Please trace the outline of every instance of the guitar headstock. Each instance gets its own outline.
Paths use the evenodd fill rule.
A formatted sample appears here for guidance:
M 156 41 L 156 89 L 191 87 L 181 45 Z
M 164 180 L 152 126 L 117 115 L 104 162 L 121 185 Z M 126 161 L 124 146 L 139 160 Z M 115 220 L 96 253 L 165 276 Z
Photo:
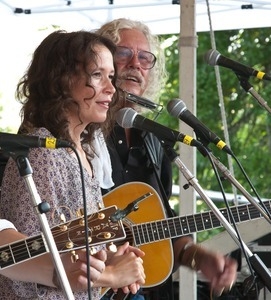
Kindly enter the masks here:
M 126 237 L 125 231 L 123 225 L 121 221 L 113 222 L 110 220 L 110 216 L 115 213 L 117 209 L 116 206 L 111 206 L 98 211 L 95 213 L 89 214 L 87 218 L 88 222 L 88 238 L 89 246 L 93 247 L 105 243 L 107 243 L 123 239 Z M 52 232 L 57 248 L 60 252 L 64 252 L 84 248 L 86 245 L 86 240 L 84 220 L 84 215 L 68 222 L 60 224 L 52 228 Z

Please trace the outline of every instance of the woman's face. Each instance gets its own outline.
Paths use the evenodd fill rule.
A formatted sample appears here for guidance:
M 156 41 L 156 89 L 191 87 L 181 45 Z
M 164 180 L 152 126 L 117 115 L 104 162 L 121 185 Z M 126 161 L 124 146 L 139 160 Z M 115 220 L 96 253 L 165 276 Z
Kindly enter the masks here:
M 77 80 L 72 90 L 72 95 L 75 100 L 79 104 L 80 108 L 80 117 L 85 126 L 90 123 L 100 123 L 105 121 L 109 107 L 112 97 L 115 92 L 115 89 L 112 83 L 113 78 L 115 73 L 113 62 L 113 58 L 111 52 L 105 46 L 101 45 L 97 45 L 94 49 L 98 54 L 97 61 L 97 65 L 92 64 L 87 67 L 89 75 L 89 79 L 84 76 Z

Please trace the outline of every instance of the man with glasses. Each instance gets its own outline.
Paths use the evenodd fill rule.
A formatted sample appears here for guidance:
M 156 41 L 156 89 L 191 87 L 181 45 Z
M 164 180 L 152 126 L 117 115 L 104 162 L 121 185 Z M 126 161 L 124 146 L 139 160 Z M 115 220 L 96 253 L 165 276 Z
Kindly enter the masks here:
M 141 50 L 137 50 L 137 52 L 136 53 L 133 49 L 123 46 L 118 46 L 114 57 L 116 62 L 121 65 L 122 64 L 124 65 L 131 61 L 132 58 L 136 55 L 136 56 L 140 63 L 141 68 L 145 69 L 145 70 L 153 68 L 155 64 L 156 60 L 156 58 L 154 54 L 148 51 Z
M 117 84 L 121 90 L 144 98 L 155 99 L 166 80 L 165 62 L 163 52 L 160 47 L 158 37 L 152 35 L 148 27 L 140 22 L 123 18 L 104 24 L 97 32 L 108 37 L 118 45 L 114 58 L 117 68 L 118 75 Z M 172 188 L 172 175 L 171 162 L 165 154 L 160 142 L 153 134 L 140 131 L 134 128 L 126 129 L 116 125 L 107 143 L 107 147 L 111 158 L 113 183 L 116 187 L 128 182 L 144 182 L 152 186 L 158 193 L 162 200 L 168 217 L 175 216 L 170 207 L 168 201 L 170 197 Z M 235 261 L 222 255 L 208 251 L 195 244 L 190 236 L 184 236 L 173 241 L 174 257 L 174 270 L 183 265 L 202 272 L 210 282 L 212 291 L 217 294 L 229 290 L 236 279 L 236 273 L 237 265 Z M 143 289 L 142 294 L 130 295 L 126 299 L 174 300 L 174 295 L 171 277 L 163 285 L 150 289 Z M 138 110 L 140 109 L 132 102 L 126 101 L 125 106 Z M 102 299 L 110 299 L 105 297 Z

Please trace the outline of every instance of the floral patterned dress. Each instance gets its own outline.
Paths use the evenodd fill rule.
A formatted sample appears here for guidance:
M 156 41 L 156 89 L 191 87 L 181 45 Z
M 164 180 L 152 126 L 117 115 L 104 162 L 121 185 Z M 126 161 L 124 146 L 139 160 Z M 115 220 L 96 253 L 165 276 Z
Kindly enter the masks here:
M 32 176 L 39 195 L 42 201 L 46 201 L 50 206 L 50 211 L 46 214 L 50 227 L 54 226 L 61 223 L 57 216 L 62 212 L 66 217 L 67 221 L 76 217 L 75 213 L 78 209 L 83 207 L 82 180 L 78 160 L 73 156 L 69 154 L 68 149 L 62 148 L 57 149 L 37 148 L 32 148 L 27 156 L 33 172 Z M 24 179 L 20 176 L 18 168 L 14 160 L 10 159 L 5 170 L 1 191 L 0 216 L 14 223 L 18 231 L 30 236 L 40 233 L 41 229 L 39 220 L 33 207 L 33 202 Z M 6 300 L 29 299 L 48 299 L 52 300 L 59 299 L 65 299 L 63 290 L 19 281 L 13 281 L 0 275 L 0 299 Z M 84 179 L 88 214 L 97 211 L 99 206 L 103 206 L 99 183 L 95 177 L 91 178 L 88 172 L 84 170 Z M 38 128 L 33 135 L 44 138 L 52 135 L 46 128 Z M 91 299 L 96 300 L 100 299 L 101 290 L 98 288 L 91 289 Z M 88 299 L 88 292 L 74 292 L 75 299 Z

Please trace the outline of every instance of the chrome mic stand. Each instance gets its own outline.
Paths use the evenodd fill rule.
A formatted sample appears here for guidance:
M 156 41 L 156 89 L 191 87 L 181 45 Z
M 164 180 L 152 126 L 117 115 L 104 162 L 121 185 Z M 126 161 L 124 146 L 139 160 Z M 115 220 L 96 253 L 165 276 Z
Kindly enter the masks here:
M 256 99 L 259 104 L 260 105 L 270 113 L 271 113 L 271 108 L 268 106 L 267 101 L 266 101 L 258 94 L 250 83 L 249 84 L 248 77 L 246 76 L 240 75 L 236 73 L 237 76 L 240 82 L 240 84 L 244 90 L 248 93 L 249 93 Z
M 251 204 L 255 206 L 255 207 L 270 224 L 271 224 L 271 222 L 270 215 L 266 213 L 266 210 L 262 207 L 259 204 L 245 189 L 232 175 L 225 165 L 223 165 L 210 151 L 209 154 L 216 165 L 223 175 L 244 195 Z
M 48 203 L 42 202 L 36 188 L 32 175 L 33 172 L 27 157 L 28 150 L 24 149 L 16 153 L 12 152 L 8 152 L 15 161 L 19 170 L 20 175 L 25 181 L 27 187 L 31 196 L 33 202 L 33 206 L 39 219 L 44 236 L 48 247 L 52 257 L 58 277 L 59 281 L 67 299 L 69 300 L 73 300 L 75 299 L 73 294 L 64 268 L 57 248 L 50 228 L 45 214 L 50 208 Z
M 213 211 L 215 215 L 236 243 L 244 249 L 249 257 L 251 264 L 259 277 L 266 286 L 270 292 L 271 290 L 271 274 L 269 270 L 260 259 L 257 254 L 253 254 L 244 242 L 238 238 L 237 234 L 230 224 L 208 196 L 204 191 L 193 174 L 192 174 L 182 162 L 172 147 L 166 145 L 162 140 L 161 143 L 167 155 L 171 161 L 175 163 L 183 175 L 190 185 L 194 188 L 209 207 Z

